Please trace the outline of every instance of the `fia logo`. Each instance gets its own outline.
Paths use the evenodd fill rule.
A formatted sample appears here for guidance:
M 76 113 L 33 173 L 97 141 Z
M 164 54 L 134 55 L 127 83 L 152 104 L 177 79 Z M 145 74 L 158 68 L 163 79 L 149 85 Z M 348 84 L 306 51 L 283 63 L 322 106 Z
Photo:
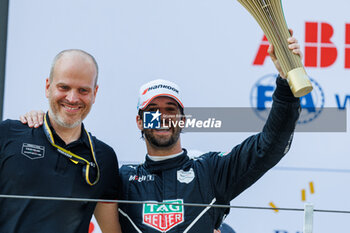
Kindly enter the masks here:
M 259 79 L 252 88 L 250 96 L 251 107 L 253 107 L 255 113 L 261 120 L 266 121 L 272 104 L 272 95 L 276 87 L 276 83 L 275 85 L 277 74 L 268 74 Z M 300 98 L 300 103 L 303 110 L 298 120 L 298 124 L 305 124 L 310 122 L 317 118 L 321 113 L 324 107 L 325 101 L 324 93 L 320 85 L 313 79 L 309 77 L 310 80 L 314 88 L 312 92 L 307 95 Z
M 161 126 L 160 118 L 161 114 L 158 109 L 156 112 L 150 112 L 146 111 L 143 113 L 143 117 L 144 121 L 143 126 L 144 129 L 159 129 Z

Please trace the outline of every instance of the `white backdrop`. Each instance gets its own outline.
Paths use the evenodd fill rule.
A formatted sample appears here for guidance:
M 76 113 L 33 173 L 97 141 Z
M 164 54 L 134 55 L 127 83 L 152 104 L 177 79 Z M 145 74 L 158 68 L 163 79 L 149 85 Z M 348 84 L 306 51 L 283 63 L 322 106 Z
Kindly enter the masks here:
M 145 155 L 145 147 L 135 123 L 138 88 L 141 84 L 156 78 L 170 79 L 182 87 L 185 107 L 251 107 L 255 97 L 254 88 L 260 78 L 276 72 L 269 58 L 259 64 L 253 64 L 262 43 L 263 33 L 251 15 L 235 0 L 211 1 L 160 0 L 100 1 L 84 0 L 62 1 L 18 0 L 10 2 L 4 112 L 4 118 L 18 119 L 19 115 L 32 109 L 48 109 L 44 91 L 45 79 L 48 75 L 52 59 L 61 49 L 80 48 L 93 54 L 100 65 L 99 90 L 96 102 L 85 123 L 91 132 L 112 146 L 117 153 L 120 163 L 142 161 Z M 271 201 L 278 207 L 303 208 L 304 203 L 301 199 L 301 189 L 306 190 L 306 201 L 314 203 L 316 209 L 350 210 L 350 188 L 349 147 L 350 133 L 296 133 L 291 150 L 281 162 L 248 190 L 232 201 L 231 205 L 268 206 Z M 342 0 L 334 0 L 331 5 L 323 0 L 293 1 L 282 1 L 287 22 L 299 40 L 308 63 L 306 68 L 309 76 L 318 83 L 317 90 L 311 95 L 316 107 L 348 107 L 350 99 L 349 81 L 350 67 L 350 20 L 348 14 L 350 2 Z M 302 231 L 303 212 L 232 209 L 226 221 L 238 233 L 294 233 Z M 187 133 L 182 135 L 182 145 L 190 151 L 227 151 L 252 133 Z M 342 232 L 347 229 L 349 214 L 315 213 L 315 233 Z M 312 195 L 309 188 L 309 182 L 313 182 L 315 191 Z

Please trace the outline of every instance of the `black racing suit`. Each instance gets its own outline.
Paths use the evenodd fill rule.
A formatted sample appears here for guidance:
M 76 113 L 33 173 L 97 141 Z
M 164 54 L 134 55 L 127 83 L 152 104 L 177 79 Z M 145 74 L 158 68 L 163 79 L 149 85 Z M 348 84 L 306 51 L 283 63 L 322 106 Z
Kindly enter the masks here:
M 187 155 L 186 149 L 181 155 L 174 158 L 158 162 L 153 161 L 146 156 L 145 163 L 138 165 L 123 165 L 120 170 L 123 186 L 123 200 L 166 202 L 170 205 L 161 205 L 149 203 L 145 204 L 119 204 L 120 220 L 123 232 L 131 233 L 136 232 L 148 233 L 152 232 L 185 233 L 213 233 L 213 229 L 219 226 L 222 218 L 228 211 L 222 208 L 198 207 L 174 205 L 170 203 L 229 204 L 231 200 L 257 181 L 260 177 L 279 162 L 289 149 L 292 140 L 294 128 L 299 115 L 300 109 L 299 99 L 293 96 L 286 81 L 278 77 L 277 86 L 273 96 L 273 105 L 263 131 L 250 137 L 232 149 L 229 153 L 209 152 L 191 160 Z

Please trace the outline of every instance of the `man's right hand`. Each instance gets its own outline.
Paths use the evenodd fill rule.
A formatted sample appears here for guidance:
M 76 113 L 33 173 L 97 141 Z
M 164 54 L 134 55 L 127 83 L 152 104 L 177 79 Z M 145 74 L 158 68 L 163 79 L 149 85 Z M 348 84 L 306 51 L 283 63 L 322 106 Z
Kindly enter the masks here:
M 37 128 L 42 125 L 43 125 L 43 121 L 45 113 L 43 111 L 39 110 L 33 110 L 29 112 L 28 112 L 25 114 L 20 116 L 20 121 L 24 124 L 28 124 L 28 126 L 32 128 L 32 127 Z

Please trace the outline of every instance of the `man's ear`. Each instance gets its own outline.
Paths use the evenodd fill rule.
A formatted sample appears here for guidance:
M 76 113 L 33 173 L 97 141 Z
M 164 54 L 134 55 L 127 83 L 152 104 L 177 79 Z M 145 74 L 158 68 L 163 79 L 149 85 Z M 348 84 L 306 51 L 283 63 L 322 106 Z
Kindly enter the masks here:
M 143 131 L 143 121 L 139 115 L 137 115 L 136 118 L 137 128 L 138 126 L 139 130 Z
M 93 105 L 95 102 L 96 96 L 99 86 L 100 85 L 96 85 L 94 88 L 93 93 Z
M 49 96 L 49 88 L 51 83 L 50 82 L 49 78 L 46 79 L 45 90 L 45 94 L 48 99 Z

